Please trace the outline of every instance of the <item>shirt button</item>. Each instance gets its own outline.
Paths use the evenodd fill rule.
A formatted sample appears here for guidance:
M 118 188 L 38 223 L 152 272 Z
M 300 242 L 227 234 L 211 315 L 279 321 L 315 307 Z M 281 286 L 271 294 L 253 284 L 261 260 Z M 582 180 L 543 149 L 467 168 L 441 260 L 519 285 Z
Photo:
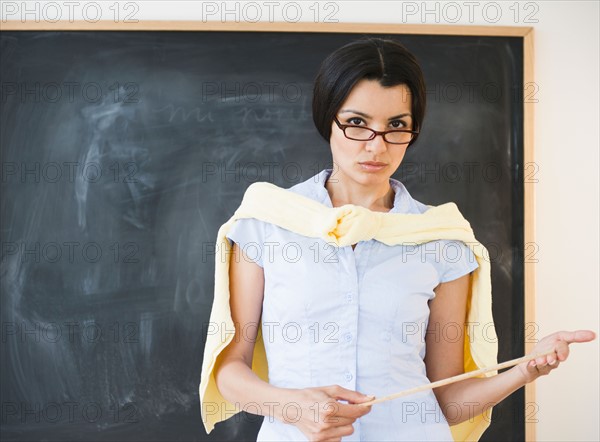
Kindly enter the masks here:
M 391 338 L 391 333 L 385 331 L 381 333 L 380 338 L 384 341 L 389 341 Z
M 349 372 L 346 372 L 345 374 L 345 378 L 348 382 L 352 380 L 353 379 L 353 375 Z
M 347 302 L 352 302 L 353 298 L 353 297 L 352 293 L 347 293 L 346 298 Z
M 352 341 L 352 334 L 350 333 L 345 333 L 344 336 L 345 341 L 348 342 Z

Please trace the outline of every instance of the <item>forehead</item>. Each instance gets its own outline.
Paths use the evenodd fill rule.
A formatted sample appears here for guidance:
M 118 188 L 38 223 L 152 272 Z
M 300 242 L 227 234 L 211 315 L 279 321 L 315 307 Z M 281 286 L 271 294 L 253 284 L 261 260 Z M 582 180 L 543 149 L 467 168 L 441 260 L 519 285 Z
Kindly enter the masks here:
M 409 87 L 404 84 L 397 85 L 389 87 L 384 87 L 376 80 L 370 80 L 362 79 L 353 87 L 342 106 L 342 108 L 348 107 L 375 116 L 383 114 L 398 114 L 411 111 L 411 96 Z

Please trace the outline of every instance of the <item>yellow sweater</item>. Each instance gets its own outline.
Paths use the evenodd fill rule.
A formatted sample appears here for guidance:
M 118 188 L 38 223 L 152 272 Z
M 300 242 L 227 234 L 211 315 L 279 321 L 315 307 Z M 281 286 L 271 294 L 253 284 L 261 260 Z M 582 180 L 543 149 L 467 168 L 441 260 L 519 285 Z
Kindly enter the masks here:
M 341 247 L 373 239 L 388 245 L 408 244 L 419 244 L 435 240 L 462 240 L 473 252 L 480 266 L 473 273 L 467 306 L 467 322 L 465 326 L 464 367 L 465 372 L 497 364 L 497 339 L 492 318 L 490 264 L 488 251 L 475 238 L 469 223 L 462 215 L 453 202 L 431 207 L 423 214 L 410 214 L 375 212 L 360 206 L 349 204 L 340 207 L 330 208 L 314 200 L 266 182 L 255 182 L 247 188 L 241 204 L 230 219 L 219 228 L 216 241 L 215 278 L 214 300 L 209 322 L 230 331 L 234 329 L 229 302 L 229 259 L 221 259 L 231 257 L 231 247 L 225 235 L 238 218 L 255 218 L 308 237 L 318 238 Z M 199 389 L 202 417 L 207 433 L 211 432 L 217 422 L 224 420 L 226 415 L 220 407 L 226 407 L 229 413 L 235 407 L 222 397 L 216 385 L 214 374 L 217 356 L 234 337 L 230 332 L 223 341 L 220 333 L 208 333 L 205 347 Z M 477 441 L 490 425 L 491 409 L 485 417 L 480 415 L 461 423 L 450 427 L 455 441 Z M 252 368 L 261 379 L 268 382 L 268 370 L 265 350 L 260 331 L 255 345 Z M 493 376 L 498 372 L 488 372 L 485 376 Z

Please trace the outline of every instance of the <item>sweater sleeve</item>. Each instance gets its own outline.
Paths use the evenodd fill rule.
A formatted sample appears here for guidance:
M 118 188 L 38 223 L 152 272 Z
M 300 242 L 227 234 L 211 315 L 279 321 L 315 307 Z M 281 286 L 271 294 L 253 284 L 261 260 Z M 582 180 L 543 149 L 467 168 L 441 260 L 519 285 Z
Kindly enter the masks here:
M 265 229 L 264 222 L 254 218 L 242 218 L 237 220 L 230 229 L 226 236 L 232 246 L 233 242 L 237 243 L 247 257 L 261 267 L 263 267 L 264 243 L 264 233 Z

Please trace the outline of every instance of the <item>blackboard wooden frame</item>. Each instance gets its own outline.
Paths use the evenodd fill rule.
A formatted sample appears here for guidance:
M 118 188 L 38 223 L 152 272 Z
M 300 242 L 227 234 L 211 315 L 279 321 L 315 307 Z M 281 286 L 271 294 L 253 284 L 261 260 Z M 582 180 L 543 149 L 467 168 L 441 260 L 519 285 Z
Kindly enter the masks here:
M 480 26 L 472 26 L 351 23 L 289 23 L 275 22 L 253 23 L 234 23 L 191 21 L 141 21 L 128 23 L 107 21 L 89 22 L 84 21 L 30 22 L 7 21 L 2 24 L 2 30 L 7 31 L 190 31 L 296 32 L 319 33 L 394 34 L 440 35 L 455 36 L 516 37 L 522 39 L 523 49 L 523 96 L 527 97 L 530 90 L 536 90 L 534 79 L 534 33 L 532 27 Z M 533 121 L 535 98 L 523 99 L 523 131 L 524 167 L 523 182 L 524 218 L 523 227 L 525 259 L 524 264 L 524 331 L 535 324 L 535 259 L 528 253 L 531 249 L 535 250 L 534 210 L 535 204 L 535 180 L 532 174 L 527 174 L 530 168 L 535 174 Z M 536 430 L 535 419 L 525 418 L 525 440 L 536 440 Z M 535 384 L 528 384 L 525 388 L 525 413 L 530 405 L 535 406 Z M 525 339 L 524 346 L 525 350 L 528 354 L 534 346 L 533 339 Z

